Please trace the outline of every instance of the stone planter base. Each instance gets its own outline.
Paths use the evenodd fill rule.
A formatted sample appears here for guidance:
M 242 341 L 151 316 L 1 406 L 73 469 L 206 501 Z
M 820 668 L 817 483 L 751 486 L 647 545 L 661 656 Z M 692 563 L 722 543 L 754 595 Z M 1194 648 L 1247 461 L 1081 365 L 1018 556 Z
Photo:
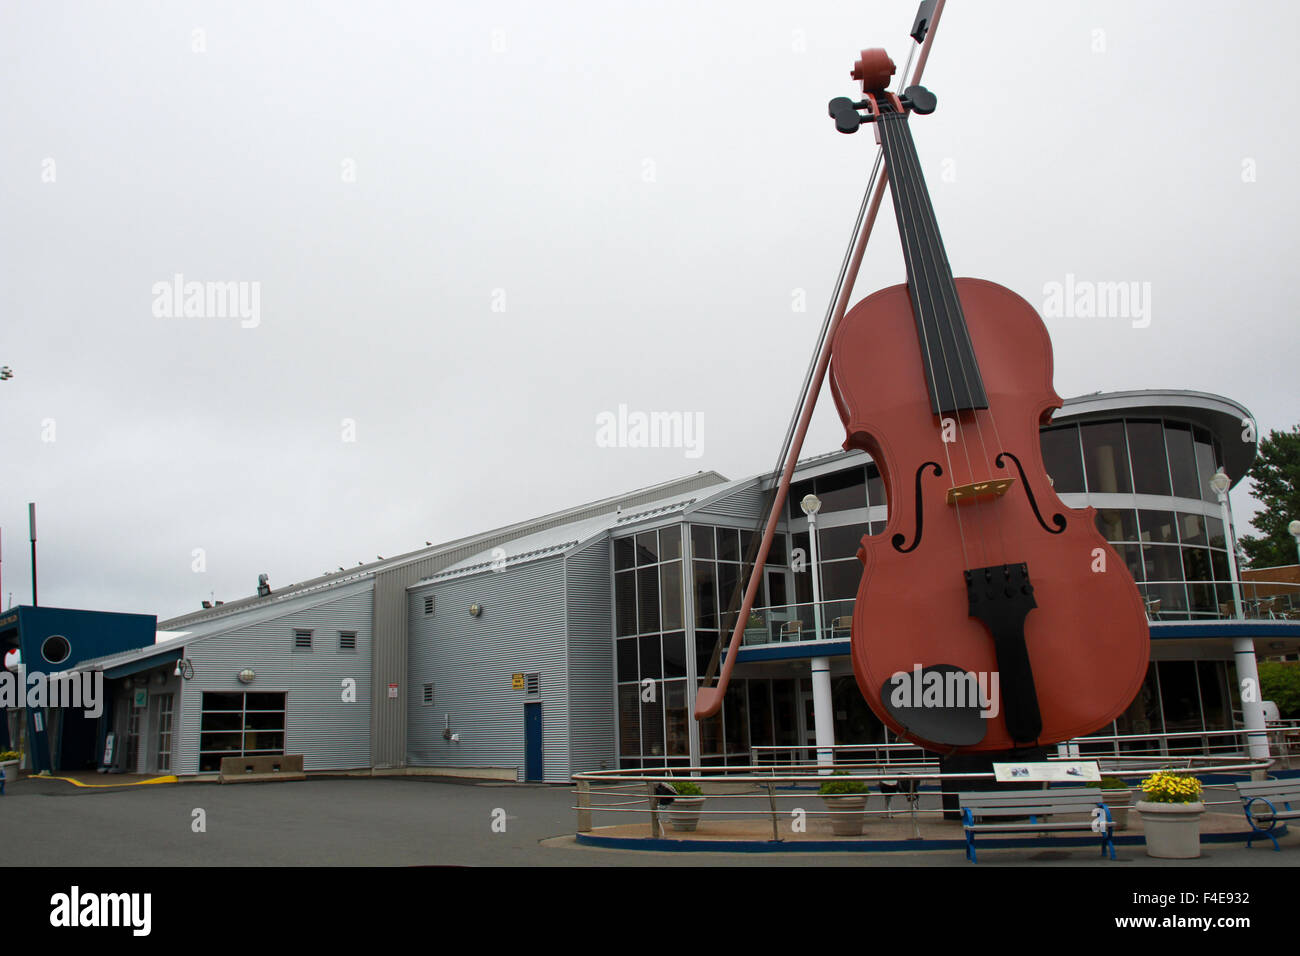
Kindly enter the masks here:
M 845 795 L 841 796 L 827 796 L 821 797 L 827 810 L 831 811 L 830 818 L 833 831 L 836 835 L 853 836 L 861 835 L 865 821 L 866 795 Z
M 1139 801 L 1134 805 L 1142 820 L 1148 856 L 1164 859 L 1190 859 L 1200 857 L 1200 818 L 1204 810 L 1203 802 L 1183 803 L 1163 803 Z

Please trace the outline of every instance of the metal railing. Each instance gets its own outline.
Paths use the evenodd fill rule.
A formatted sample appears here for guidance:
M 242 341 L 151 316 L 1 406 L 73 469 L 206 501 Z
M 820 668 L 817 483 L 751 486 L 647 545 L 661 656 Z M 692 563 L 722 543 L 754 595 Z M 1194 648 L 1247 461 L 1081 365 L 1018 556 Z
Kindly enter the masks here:
M 935 838 L 960 839 L 960 824 L 951 820 L 956 805 L 943 800 L 996 777 L 994 773 L 940 773 L 931 761 L 913 763 L 836 765 L 836 782 L 856 781 L 872 792 L 884 784 L 900 791 L 878 800 L 885 806 L 845 809 L 809 804 L 828 777 L 812 768 L 783 769 L 772 765 L 721 767 L 696 766 L 659 770 L 607 770 L 576 774 L 573 778 L 578 833 L 592 833 L 598 821 L 607 834 L 632 839 L 669 837 L 674 822 L 697 818 L 698 833 L 723 839 L 783 841 L 788 838 L 820 839 L 821 834 L 809 834 L 808 823 L 855 815 L 867 819 L 893 815 L 892 800 L 902 798 L 914 839 L 921 840 L 922 820 Z M 1108 806 L 1121 810 L 1138 790 L 1136 783 L 1158 769 L 1172 769 L 1248 778 L 1264 773 L 1274 764 L 1269 760 L 1189 754 L 1182 756 L 1125 755 L 1098 762 L 1103 774 L 1129 783 L 1128 789 L 1105 791 Z M 1208 786 L 1202 800 L 1208 810 L 1240 810 L 1241 803 L 1231 787 Z M 700 787 L 705 798 L 700 806 L 684 805 L 680 796 L 669 802 L 660 785 L 688 780 Z
M 758 607 L 754 609 L 744 631 L 743 646 L 752 646 L 823 640 L 846 640 L 850 639 L 854 600 L 848 599 Z M 1144 582 L 1137 585 L 1146 605 L 1148 619 L 1153 622 L 1231 620 L 1237 618 L 1231 583 L 1177 580 Z M 1243 617 L 1252 620 L 1300 621 L 1300 585 L 1292 582 L 1242 581 L 1240 585 Z
M 851 630 L 851 620 L 854 604 L 853 599 L 762 607 L 753 610 L 744 632 L 743 646 L 825 640 L 849 640 Z

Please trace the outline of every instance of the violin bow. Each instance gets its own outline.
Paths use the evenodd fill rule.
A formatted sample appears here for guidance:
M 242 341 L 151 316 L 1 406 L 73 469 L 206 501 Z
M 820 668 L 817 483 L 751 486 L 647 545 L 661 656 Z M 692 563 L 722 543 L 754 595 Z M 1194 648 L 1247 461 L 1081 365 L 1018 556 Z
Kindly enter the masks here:
M 696 720 L 709 719 L 721 709 L 745 630 L 764 572 L 765 565 L 809 424 L 829 366 L 831 346 L 835 332 L 845 313 L 888 180 L 887 170 L 881 168 L 881 152 L 878 148 L 872 175 L 875 184 L 874 193 L 869 182 L 863 209 L 859 213 L 860 228 L 842 267 L 839 282 L 824 324 L 814 362 L 810 366 L 796 409 L 798 418 L 787 435 L 783 450 L 784 463 L 755 560 L 750 562 L 750 576 L 716 685 L 708 686 L 717 672 L 721 653 L 721 634 L 703 679 L 705 685 L 697 690 L 693 714 Z M 901 84 L 899 89 L 919 85 L 946 0 L 922 0 L 910 35 L 921 45 L 921 51 L 910 80 Z M 901 79 L 906 79 L 906 66 Z

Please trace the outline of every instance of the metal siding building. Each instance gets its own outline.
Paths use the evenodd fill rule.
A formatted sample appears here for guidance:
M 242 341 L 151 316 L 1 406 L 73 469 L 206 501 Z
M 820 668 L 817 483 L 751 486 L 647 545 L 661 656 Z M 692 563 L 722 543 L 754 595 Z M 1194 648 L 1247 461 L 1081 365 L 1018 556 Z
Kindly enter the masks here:
M 543 780 L 565 783 L 572 772 L 566 746 L 569 736 L 569 692 L 565 606 L 565 560 L 560 556 L 412 587 L 408 601 L 411 629 L 409 673 L 414 687 L 407 709 L 409 766 L 515 768 L 517 779 L 524 780 L 525 703 L 542 703 Z M 537 674 L 538 694 L 512 687 L 512 674 Z M 424 688 L 431 683 L 431 703 L 425 703 Z M 443 739 L 447 727 L 459 740 Z M 433 599 L 431 614 L 425 611 L 427 597 Z M 480 606 L 479 614 L 471 614 L 471 604 Z
M 228 622 L 228 626 L 189 643 L 185 654 L 194 664 L 194 678 L 182 682 L 175 746 L 177 773 L 193 773 L 199 770 L 200 725 L 203 692 L 286 692 L 285 753 L 302 754 L 306 771 L 370 768 L 371 699 L 371 632 L 373 581 L 365 581 L 290 602 L 269 618 L 265 610 Z M 312 631 L 312 649 L 295 650 L 294 634 L 301 629 Z M 356 651 L 340 651 L 339 631 L 356 632 Z M 246 668 L 256 672 L 252 684 L 242 684 L 236 676 Z M 344 701 L 345 681 L 354 681 L 355 700 Z

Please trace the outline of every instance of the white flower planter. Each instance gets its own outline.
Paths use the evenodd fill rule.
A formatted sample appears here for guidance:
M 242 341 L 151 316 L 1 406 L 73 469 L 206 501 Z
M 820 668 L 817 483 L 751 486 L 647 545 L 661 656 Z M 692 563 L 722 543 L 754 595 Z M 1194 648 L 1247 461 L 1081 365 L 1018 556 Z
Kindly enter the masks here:
M 845 836 L 856 836 L 861 834 L 864 825 L 867 795 L 829 795 L 821 797 L 828 811 L 834 834 Z
M 1142 819 L 1148 856 L 1164 859 L 1190 859 L 1200 857 L 1200 818 L 1204 811 L 1203 802 L 1181 803 L 1163 803 L 1138 800 L 1135 806 Z
M 674 831 L 692 832 L 696 831 L 705 797 L 701 796 L 678 796 L 673 798 L 673 802 L 661 811 Z
M 6 786 L 18 780 L 21 760 L 7 760 L 0 763 L 0 772 L 2 772 Z

